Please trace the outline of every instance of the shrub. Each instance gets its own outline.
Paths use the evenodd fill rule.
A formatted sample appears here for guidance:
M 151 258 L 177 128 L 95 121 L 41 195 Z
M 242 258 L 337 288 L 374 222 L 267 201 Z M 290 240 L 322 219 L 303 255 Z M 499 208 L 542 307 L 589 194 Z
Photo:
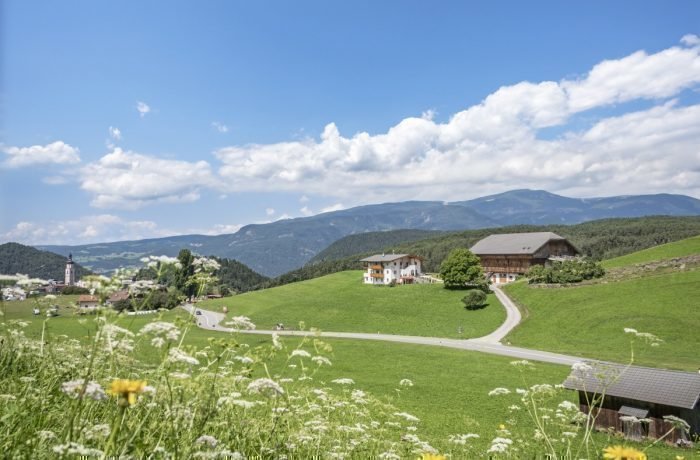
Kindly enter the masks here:
M 478 289 L 471 289 L 467 294 L 462 300 L 466 308 L 471 310 L 480 308 L 484 306 L 486 302 L 487 296 L 482 290 Z
M 538 266 L 534 266 L 529 269 L 526 275 L 530 284 L 540 283 L 555 284 L 575 283 L 604 276 L 605 271 L 600 264 L 589 259 L 573 259 L 564 261 L 556 261 L 550 267 Z

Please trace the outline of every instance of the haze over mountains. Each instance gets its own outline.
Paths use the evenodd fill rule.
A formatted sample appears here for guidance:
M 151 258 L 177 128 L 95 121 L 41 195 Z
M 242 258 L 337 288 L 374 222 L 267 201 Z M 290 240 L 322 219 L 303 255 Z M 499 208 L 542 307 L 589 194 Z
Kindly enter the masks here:
M 544 191 L 526 190 L 516 190 L 461 202 L 414 201 L 363 206 L 301 218 L 282 220 L 266 224 L 247 225 L 235 233 L 214 236 L 188 235 L 142 240 L 71 246 L 42 245 L 37 247 L 63 255 L 72 252 L 75 260 L 96 272 L 105 272 L 119 267 L 140 266 L 139 258 L 149 255 L 175 255 L 183 248 L 188 248 L 197 253 L 237 259 L 263 275 L 275 276 L 300 267 L 333 242 L 345 236 L 366 232 L 400 229 L 437 230 L 464 230 L 520 224 L 574 224 L 597 219 L 617 217 L 635 217 L 649 215 L 700 215 L 700 200 L 688 196 L 667 194 L 578 199 L 564 197 Z

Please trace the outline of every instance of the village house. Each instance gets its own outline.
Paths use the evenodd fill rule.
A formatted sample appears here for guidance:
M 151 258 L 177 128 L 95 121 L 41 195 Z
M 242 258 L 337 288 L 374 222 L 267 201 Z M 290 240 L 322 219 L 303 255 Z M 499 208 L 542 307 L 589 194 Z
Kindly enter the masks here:
M 483 270 L 492 283 L 497 284 L 512 282 L 534 265 L 546 265 L 555 260 L 562 260 L 580 255 L 580 251 L 566 239 L 552 232 L 536 232 L 530 233 L 495 234 L 482 239 L 471 248 L 471 252 L 479 256 Z
M 106 305 L 113 305 L 118 302 L 122 301 L 129 300 L 130 295 L 128 290 L 120 290 L 113 293 L 109 296 L 105 302 Z
M 80 295 L 78 299 L 78 308 L 86 310 L 91 310 L 96 309 L 99 305 L 99 298 L 95 296 L 91 295 Z
M 578 391 L 580 410 L 589 414 L 594 395 L 604 394 L 603 400 L 593 408 L 596 426 L 603 428 L 611 428 L 623 433 L 627 438 L 639 440 L 644 437 L 660 438 L 670 432 L 664 439 L 676 443 L 687 443 L 692 435 L 700 433 L 700 374 L 686 372 L 604 363 L 590 363 L 589 365 L 575 366 L 570 375 L 563 384 L 565 388 Z M 671 416 L 684 421 L 689 427 L 689 433 L 674 426 L 673 422 L 663 417 Z
M 422 261 L 421 257 L 410 254 L 378 254 L 360 260 L 365 264 L 365 272 L 363 276 L 365 284 L 388 285 L 393 283 L 402 284 L 412 284 L 422 273 L 421 265 Z

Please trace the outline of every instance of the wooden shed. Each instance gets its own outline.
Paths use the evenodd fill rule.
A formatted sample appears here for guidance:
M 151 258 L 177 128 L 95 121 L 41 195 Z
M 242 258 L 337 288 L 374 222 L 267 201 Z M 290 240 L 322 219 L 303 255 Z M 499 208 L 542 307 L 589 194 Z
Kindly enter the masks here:
M 578 391 L 580 410 L 587 414 L 592 412 L 595 416 L 595 425 L 602 428 L 613 428 L 631 439 L 640 439 L 644 437 L 663 438 L 670 442 L 689 441 L 693 434 L 700 434 L 700 374 L 651 368 L 604 363 L 588 363 L 587 365 L 575 366 L 564 383 L 564 387 Z M 669 416 L 683 420 L 689 427 L 689 432 L 674 427 L 674 423 L 663 418 Z M 604 395 L 603 400 L 591 410 L 591 403 L 597 395 Z
M 533 265 L 545 265 L 551 260 L 570 258 L 579 255 L 580 251 L 565 238 L 551 232 L 535 232 L 529 233 L 494 234 L 479 241 L 471 248 L 471 252 L 479 256 L 483 270 L 494 284 L 512 282 L 519 276 L 523 274 Z

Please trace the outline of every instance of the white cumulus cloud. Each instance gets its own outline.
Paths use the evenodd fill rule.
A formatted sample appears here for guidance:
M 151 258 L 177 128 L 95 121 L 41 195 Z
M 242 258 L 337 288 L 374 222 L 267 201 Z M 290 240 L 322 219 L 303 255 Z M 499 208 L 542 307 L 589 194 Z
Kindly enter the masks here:
M 213 122 L 212 123 L 212 127 L 214 127 L 218 132 L 222 133 L 226 133 L 229 131 L 229 127 L 222 123 L 215 121 Z
M 138 111 L 141 118 L 145 117 L 145 115 L 149 113 L 151 110 L 150 106 L 144 102 L 140 101 L 137 101 L 136 108 L 137 112 Z
M 35 145 L 27 147 L 7 146 L 1 148 L 7 156 L 3 163 L 4 167 L 15 168 L 43 164 L 74 164 L 80 162 L 79 149 L 72 146 L 61 141 L 56 141 L 46 145 Z
M 93 194 L 92 206 L 104 208 L 137 208 L 147 204 L 166 202 L 187 202 L 196 201 L 200 196 L 200 188 L 216 187 L 216 179 L 213 175 L 209 164 L 205 161 L 191 162 L 157 158 L 115 148 L 112 152 L 82 168 L 80 172 L 81 180 L 81 188 Z
M 700 105 L 684 105 L 670 98 L 700 84 L 700 47 L 694 47 L 695 37 L 685 36 L 682 44 L 654 53 L 639 51 L 619 59 L 603 61 L 578 78 L 557 81 L 523 82 L 499 88 L 480 103 L 455 114 L 445 123 L 435 122 L 431 112 L 402 120 L 385 133 L 371 135 L 364 132 L 345 137 L 334 123 L 327 124 L 318 140 L 308 138 L 286 142 L 225 147 L 214 153 L 222 164 L 218 171 L 231 190 L 274 190 L 333 196 L 352 202 L 364 200 L 375 202 L 408 199 L 442 199 L 455 200 L 516 188 L 540 188 L 583 196 L 618 193 L 675 192 L 700 196 L 700 151 Z M 650 100 L 652 108 L 620 110 L 613 116 L 587 111 L 636 100 Z M 543 135 L 548 128 L 556 128 L 557 136 Z M 572 118 L 581 116 L 585 123 L 570 123 Z M 311 214 L 305 205 L 301 214 Z
M 176 232 L 159 229 L 155 222 L 146 220 L 129 221 L 111 214 L 100 214 L 96 215 L 78 216 L 67 220 L 59 221 L 55 220 L 41 223 L 24 221 L 17 224 L 10 230 L 0 236 L 4 241 L 13 241 L 28 244 L 81 244 L 99 242 L 160 237 L 172 235 Z
M 114 127 L 110 126 L 109 129 L 109 134 L 112 139 L 116 141 L 117 141 L 121 140 L 122 136 L 122 134 L 119 128 Z

